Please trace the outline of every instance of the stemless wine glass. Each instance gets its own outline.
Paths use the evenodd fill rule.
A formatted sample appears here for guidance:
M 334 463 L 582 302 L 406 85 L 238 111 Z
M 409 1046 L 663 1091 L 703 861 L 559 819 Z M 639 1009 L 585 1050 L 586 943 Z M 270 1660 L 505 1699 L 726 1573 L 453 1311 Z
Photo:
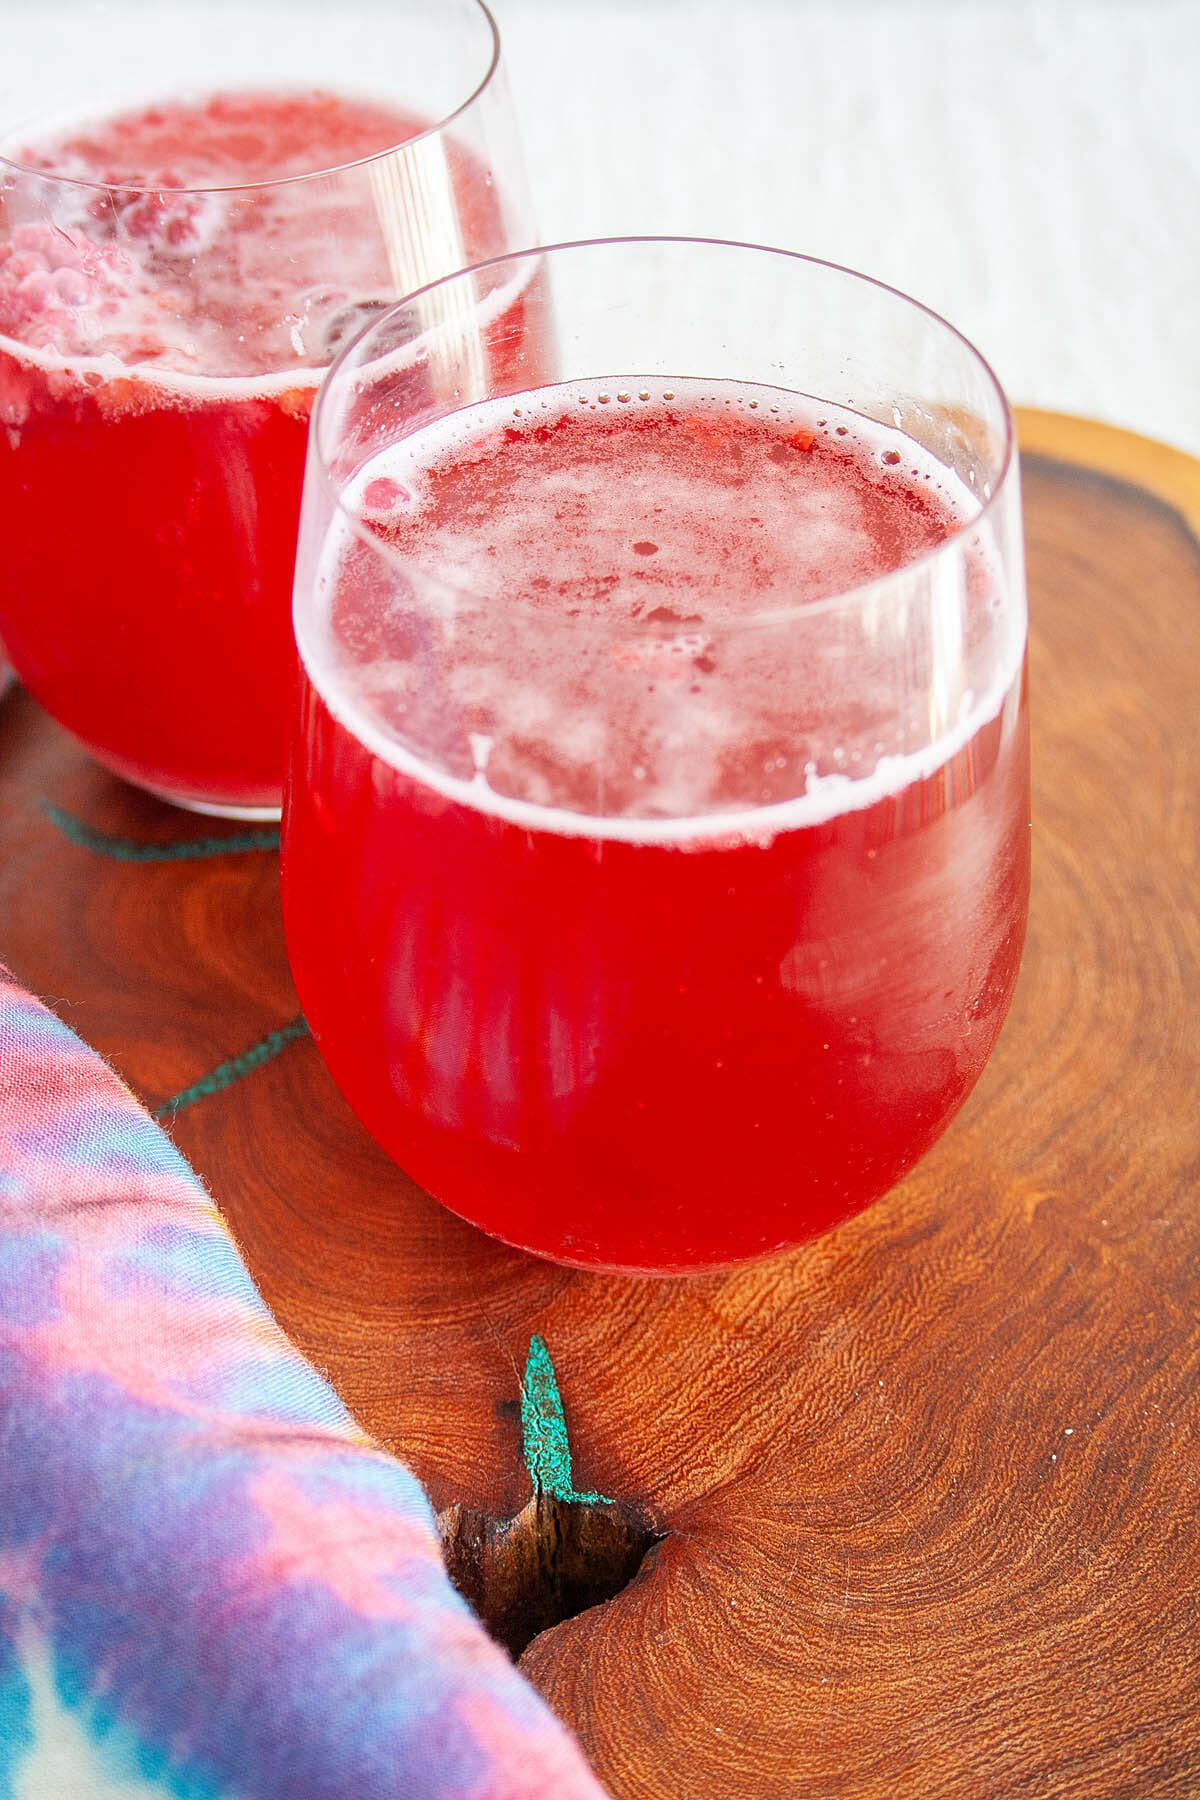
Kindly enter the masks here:
M 725 1266 L 812 1238 L 881 1196 L 938 1137 L 977 1079 L 1006 1015 L 1024 939 L 1029 874 L 1022 542 L 1012 417 L 992 371 L 956 330 L 912 300 L 856 273 L 784 252 L 729 243 L 672 239 L 570 244 L 503 258 L 424 288 L 367 330 L 334 364 L 314 414 L 294 604 L 303 693 L 285 806 L 283 884 L 288 949 L 305 1012 L 332 1075 L 377 1141 L 440 1202 L 509 1243 L 577 1265 L 659 1274 Z M 518 341 L 503 320 L 534 269 L 550 295 L 543 331 Z
M 534 237 L 494 21 L 479 0 L 356 0 L 348 9 L 306 0 L 49 1 L 20 24 L 20 48 L 0 76 L 0 512 L 5 526 L 0 636 L 32 694 L 105 765 L 162 797 L 197 810 L 245 817 L 278 815 L 294 671 L 289 609 L 307 423 L 322 370 L 365 319 L 429 280 Z

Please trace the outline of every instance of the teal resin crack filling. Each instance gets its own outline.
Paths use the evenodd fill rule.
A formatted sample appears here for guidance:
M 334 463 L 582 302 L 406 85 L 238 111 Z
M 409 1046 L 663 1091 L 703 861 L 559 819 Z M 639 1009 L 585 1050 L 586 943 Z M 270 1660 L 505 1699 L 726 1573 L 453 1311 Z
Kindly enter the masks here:
M 536 1334 L 531 1337 L 522 1386 L 522 1423 L 524 1460 L 535 1490 L 558 1500 L 583 1504 L 611 1504 L 609 1497 L 593 1492 L 577 1492 L 572 1483 L 570 1450 L 562 1401 L 552 1360 L 542 1336 Z
M 102 833 L 50 802 L 41 801 L 42 811 L 51 823 L 74 845 L 113 860 L 132 863 L 153 863 L 207 859 L 228 854 L 278 850 L 280 843 L 279 827 L 271 827 L 220 836 L 213 835 L 162 844 L 148 843 Z

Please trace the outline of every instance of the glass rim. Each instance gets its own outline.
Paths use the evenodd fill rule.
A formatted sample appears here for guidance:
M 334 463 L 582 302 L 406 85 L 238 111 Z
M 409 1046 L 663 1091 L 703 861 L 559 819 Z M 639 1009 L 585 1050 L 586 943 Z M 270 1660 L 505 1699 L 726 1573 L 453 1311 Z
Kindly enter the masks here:
M 31 167 L 0 149 L 0 177 L 9 171 L 25 177 L 97 194 L 116 192 L 140 194 L 225 195 L 276 190 L 293 184 L 317 181 L 374 164 L 442 134 L 473 107 L 494 82 L 501 61 L 501 40 L 498 26 L 486 0 L 467 0 L 482 20 L 490 37 L 490 51 L 483 74 L 460 104 L 419 132 L 368 155 L 290 175 L 270 177 L 255 181 L 174 186 L 160 184 L 152 186 L 136 182 L 107 183 Z
M 309 453 L 338 514 L 356 538 L 392 568 L 411 574 L 413 561 L 399 554 L 348 506 L 321 448 L 320 435 L 337 377 L 367 339 L 384 330 L 399 312 L 434 291 L 500 265 L 553 256 L 556 252 L 643 245 L 668 245 L 752 252 L 779 257 L 863 283 L 920 312 L 955 339 L 984 374 L 998 402 L 1003 426 L 1003 442 L 991 493 L 978 499 L 978 510 L 959 524 L 939 543 L 878 576 L 811 601 L 797 601 L 751 611 L 711 628 L 722 633 L 789 622 L 866 604 L 903 577 L 932 566 L 958 552 L 964 539 L 984 526 L 1000 508 L 1014 478 L 1018 459 L 1014 413 L 1006 391 L 988 360 L 961 330 L 931 307 L 885 281 L 833 261 L 778 247 L 740 240 L 685 235 L 637 234 L 626 236 L 573 239 L 507 252 L 464 267 L 413 290 L 360 328 L 325 369 L 312 412 L 309 429 Z M 561 618 L 555 628 L 575 627 L 592 634 L 631 630 L 631 621 Z M 422 584 L 465 599 L 478 598 L 472 590 L 443 580 L 433 572 L 421 570 Z M 655 621 L 654 635 L 669 638 L 696 632 L 695 624 Z M 618 370 L 576 380 L 634 377 L 638 370 Z M 460 406 L 444 416 L 470 410 Z M 685 379 L 683 372 L 662 379 Z

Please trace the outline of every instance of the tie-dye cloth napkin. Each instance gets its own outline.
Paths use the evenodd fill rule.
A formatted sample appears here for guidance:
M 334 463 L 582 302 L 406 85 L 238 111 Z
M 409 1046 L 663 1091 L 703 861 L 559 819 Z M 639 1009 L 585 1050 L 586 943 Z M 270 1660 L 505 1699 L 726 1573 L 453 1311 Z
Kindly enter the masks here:
M 542 1800 L 603 1800 L 580 1752 L 446 1581 L 430 1507 L 411 1473 L 364 1438 L 329 1387 L 291 1346 L 260 1299 L 217 1213 L 190 1169 L 113 1073 L 62 1023 L 0 971 L 0 1800 Z

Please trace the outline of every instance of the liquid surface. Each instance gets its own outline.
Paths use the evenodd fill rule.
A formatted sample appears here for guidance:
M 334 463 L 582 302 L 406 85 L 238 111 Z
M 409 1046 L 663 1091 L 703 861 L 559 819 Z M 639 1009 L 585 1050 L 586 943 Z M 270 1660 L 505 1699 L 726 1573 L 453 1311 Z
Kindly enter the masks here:
M 417 125 L 390 108 L 330 92 L 284 93 L 262 91 L 217 93 L 200 99 L 162 104 L 81 124 L 60 133 L 11 144 L 6 152 L 14 162 L 34 171 L 118 190 L 134 188 L 145 190 L 229 188 L 310 174 L 381 153 L 414 134 Z
M 424 432 L 388 456 L 396 480 L 358 480 L 355 501 L 377 534 L 399 553 L 488 605 L 522 603 L 601 623 L 621 610 L 631 619 L 717 627 L 762 610 L 808 603 L 842 593 L 935 549 L 963 522 L 947 473 L 914 446 L 837 408 L 814 415 L 810 404 L 768 389 L 686 382 L 665 389 L 561 386 L 468 412 L 444 434 Z
M 200 101 L 164 104 L 5 148 L 20 167 L 68 178 L 54 184 L 23 178 L 46 217 L 16 224 L 0 248 L 0 333 L 40 352 L 66 358 L 93 355 L 180 374 L 245 376 L 321 367 L 382 301 L 395 296 L 395 278 L 368 168 L 349 168 L 319 183 L 290 179 L 377 155 L 423 131 L 427 122 L 385 105 L 318 92 L 219 94 Z M 466 160 L 449 146 L 427 200 L 439 217 L 414 223 L 439 231 L 462 224 L 465 248 L 483 250 L 494 215 L 484 187 L 471 184 Z
M 995 711 L 1015 669 L 1019 643 L 997 658 L 998 600 L 980 533 L 937 581 L 841 607 L 839 597 L 932 555 L 978 516 L 978 501 L 941 463 L 895 430 L 772 389 L 681 381 L 669 386 L 609 383 L 554 388 L 468 410 L 389 449 L 360 470 L 345 505 L 388 554 L 335 530 L 321 575 L 320 622 L 305 652 L 319 686 L 367 732 L 377 727 L 430 763 L 434 777 L 476 783 L 475 803 L 515 801 L 605 819 L 664 818 L 777 805 L 826 784 L 839 811 L 838 786 L 882 771 L 888 785 L 944 760 L 983 705 Z M 897 703 L 897 690 L 936 678 L 941 717 Z

